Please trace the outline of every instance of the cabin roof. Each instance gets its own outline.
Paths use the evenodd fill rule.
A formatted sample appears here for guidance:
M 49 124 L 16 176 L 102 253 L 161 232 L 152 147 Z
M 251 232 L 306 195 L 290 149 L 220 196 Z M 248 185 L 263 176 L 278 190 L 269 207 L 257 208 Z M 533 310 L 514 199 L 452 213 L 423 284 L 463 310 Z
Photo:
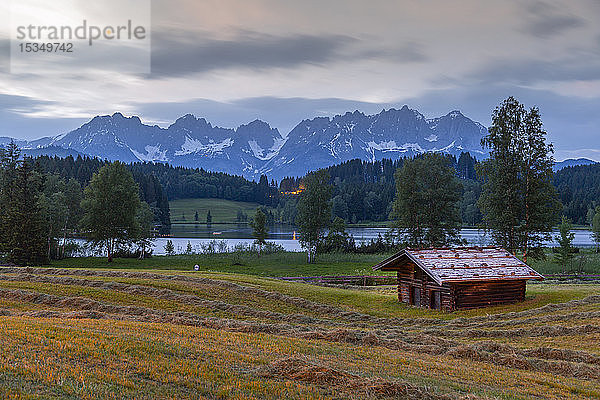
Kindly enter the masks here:
M 406 249 L 373 266 L 373 270 L 396 270 L 403 265 L 409 263 L 414 263 L 423 270 L 440 285 L 451 282 L 501 280 L 517 280 L 544 279 L 544 277 L 506 250 L 496 247 L 457 247 L 453 248 Z

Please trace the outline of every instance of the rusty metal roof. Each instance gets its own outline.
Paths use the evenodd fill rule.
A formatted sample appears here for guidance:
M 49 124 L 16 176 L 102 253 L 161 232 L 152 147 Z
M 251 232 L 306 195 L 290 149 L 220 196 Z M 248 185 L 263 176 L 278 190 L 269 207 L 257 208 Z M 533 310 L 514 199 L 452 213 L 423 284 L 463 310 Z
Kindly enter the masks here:
M 506 250 L 496 247 L 457 247 L 455 248 L 407 249 L 402 251 L 374 266 L 373 270 L 394 270 L 406 263 L 412 262 L 421 268 L 439 284 L 454 282 L 496 280 L 502 280 L 543 279 L 544 277 Z

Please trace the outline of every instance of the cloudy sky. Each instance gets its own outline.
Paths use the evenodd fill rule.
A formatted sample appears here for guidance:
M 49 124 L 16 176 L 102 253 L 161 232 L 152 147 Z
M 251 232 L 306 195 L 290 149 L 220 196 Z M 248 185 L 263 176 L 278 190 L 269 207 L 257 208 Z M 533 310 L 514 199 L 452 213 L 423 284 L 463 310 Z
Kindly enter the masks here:
M 222 126 L 233 127 L 260 117 L 286 134 L 300 120 L 320 115 L 328 116 L 357 109 L 369 113 L 406 104 L 431 118 L 457 109 L 488 127 L 492 109 L 511 94 L 528 106 L 539 106 L 550 140 L 555 144 L 557 160 L 583 155 L 600 161 L 600 0 L 545 1 L 525 0 L 482 1 L 302 0 L 152 0 L 152 58 L 150 75 L 100 69 L 83 73 L 9 73 L 10 0 L 3 0 L 0 10 L 0 136 L 31 138 L 59 134 L 77 127 L 95 115 L 119 112 L 138 115 L 146 122 L 165 126 L 182 114 L 191 113 Z M 75 10 L 93 15 L 100 2 L 72 0 L 55 0 L 50 4 L 64 14 Z M 114 9 L 115 16 L 124 12 Z

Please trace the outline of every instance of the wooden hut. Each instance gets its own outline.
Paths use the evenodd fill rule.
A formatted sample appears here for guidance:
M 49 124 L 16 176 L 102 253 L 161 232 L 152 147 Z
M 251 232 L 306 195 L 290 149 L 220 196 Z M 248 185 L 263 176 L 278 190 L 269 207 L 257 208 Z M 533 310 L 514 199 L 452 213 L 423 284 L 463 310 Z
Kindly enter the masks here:
M 545 278 L 504 249 L 495 247 L 456 247 L 458 248 L 408 249 L 404 250 L 374 266 L 373 270 L 397 271 L 399 301 L 416 306 L 449 311 L 524 301 L 527 280 L 533 279 L 540 280 Z

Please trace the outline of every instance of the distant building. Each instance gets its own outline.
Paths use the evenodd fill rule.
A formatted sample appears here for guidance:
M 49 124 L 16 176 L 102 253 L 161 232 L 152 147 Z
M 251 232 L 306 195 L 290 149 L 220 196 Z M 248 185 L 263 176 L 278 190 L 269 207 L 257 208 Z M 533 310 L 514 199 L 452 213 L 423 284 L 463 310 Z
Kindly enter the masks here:
M 303 192 L 305 188 L 303 184 L 301 183 L 298 188 L 292 191 L 281 191 L 280 193 L 285 196 L 288 195 L 298 195 Z
M 373 270 L 397 271 L 399 301 L 412 305 L 428 308 L 450 311 L 519 302 L 524 300 L 527 280 L 535 279 L 540 280 L 545 278 L 504 249 L 493 247 L 458 247 L 452 248 L 422 249 L 418 250 L 406 249 L 374 266 Z

